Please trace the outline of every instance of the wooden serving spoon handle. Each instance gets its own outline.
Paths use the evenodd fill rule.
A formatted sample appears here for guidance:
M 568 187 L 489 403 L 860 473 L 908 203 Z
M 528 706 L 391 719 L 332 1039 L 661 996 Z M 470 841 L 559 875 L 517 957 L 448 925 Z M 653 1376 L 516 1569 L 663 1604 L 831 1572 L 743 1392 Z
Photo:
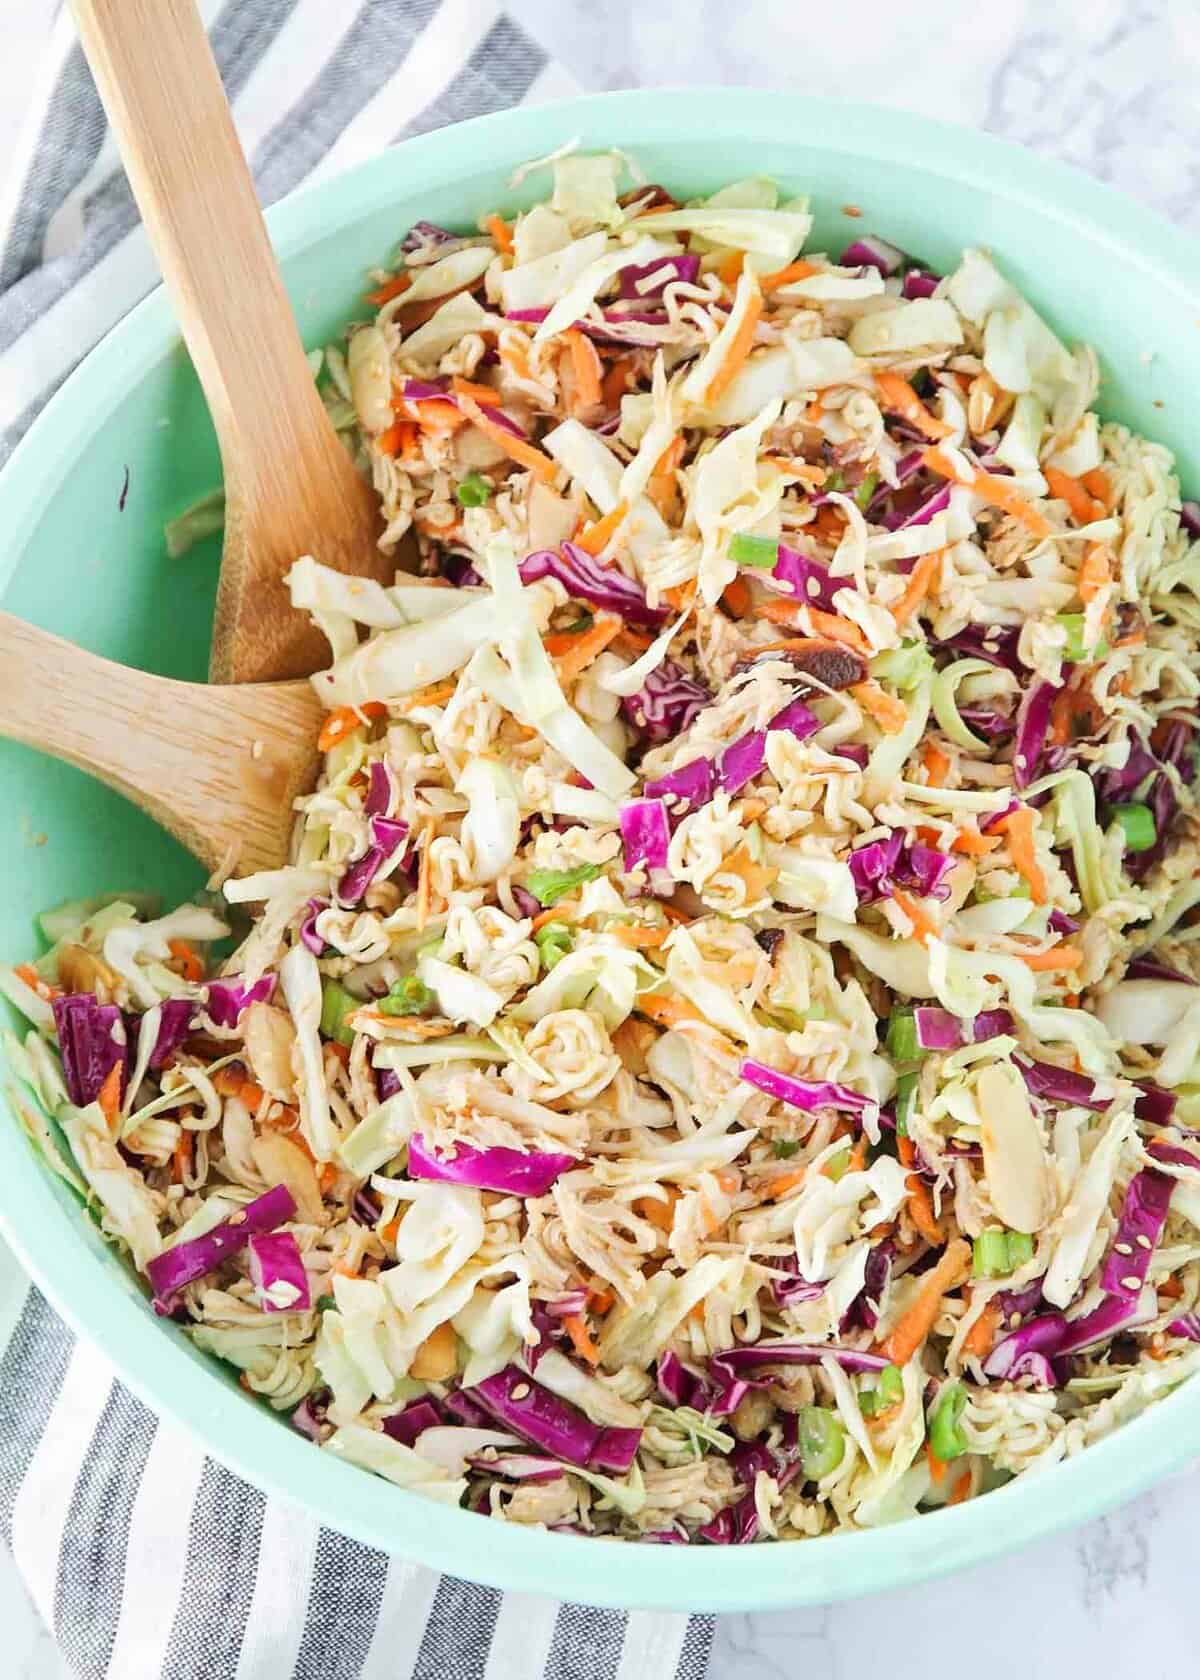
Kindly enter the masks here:
M 271 685 L 206 686 L 153 676 L 108 661 L 0 611 L 0 735 L 48 753 L 93 774 L 137 804 L 212 870 L 236 858 L 236 873 L 244 874 L 285 863 L 293 818 L 292 801 L 315 781 L 317 754 L 315 743 L 323 712 L 307 680 Z
M 296 558 L 306 552 L 340 570 L 391 582 L 397 563 L 377 550 L 378 512 L 373 493 L 353 466 L 317 394 L 211 50 L 193 0 L 72 0 L 80 36 L 121 151 L 128 176 L 209 405 L 221 450 L 226 490 L 226 531 L 210 673 L 214 682 L 264 681 L 307 674 L 323 663 L 327 645 L 305 617 L 293 611 L 281 578 Z

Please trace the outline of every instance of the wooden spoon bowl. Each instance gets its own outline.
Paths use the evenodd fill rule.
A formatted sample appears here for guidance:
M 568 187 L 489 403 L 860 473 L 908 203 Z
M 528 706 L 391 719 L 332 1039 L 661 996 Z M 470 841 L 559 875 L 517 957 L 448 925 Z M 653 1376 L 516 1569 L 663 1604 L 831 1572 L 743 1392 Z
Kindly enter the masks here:
M 287 860 L 295 797 L 312 787 L 318 768 L 317 734 L 324 713 L 308 681 L 253 685 L 204 685 L 153 676 L 115 664 L 0 611 L 0 735 L 39 749 L 94 774 L 147 812 L 211 870 L 242 874 L 279 866 Z

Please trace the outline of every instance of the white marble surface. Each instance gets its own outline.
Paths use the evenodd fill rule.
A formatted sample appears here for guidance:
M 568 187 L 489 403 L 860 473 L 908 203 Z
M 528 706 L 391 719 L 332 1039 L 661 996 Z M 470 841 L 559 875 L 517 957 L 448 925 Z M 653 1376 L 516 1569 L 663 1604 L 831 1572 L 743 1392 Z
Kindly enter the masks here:
M 1200 224 L 1200 107 L 1194 92 L 1200 67 L 1200 9 L 1194 0 L 1002 0 L 1000 5 L 963 7 L 960 0 L 926 0 L 912 8 L 886 0 L 849 0 L 824 8 L 762 0 L 657 0 L 631 7 L 614 0 L 510 0 L 510 9 L 587 88 L 686 83 L 764 85 L 869 98 L 988 128 L 1082 166 L 1193 226 Z M 1036 1679 L 1079 1671 L 1155 1677 L 1195 1671 L 1194 1540 L 1200 1471 L 1166 1484 L 1115 1515 L 1001 1562 L 908 1592 L 791 1614 L 723 1617 L 718 1624 L 710 1680 L 849 1680 L 883 1671 L 893 1680 L 916 1680 L 936 1667 L 962 1666 L 976 1680 L 1010 1680 L 1015 1670 Z M 12 1680 L 69 1680 L 49 1635 L 38 1621 L 10 1559 L 0 1553 L 1 1672 Z M 0 55 L 0 160 L 17 130 L 45 26 L 60 0 L 6 0 L 4 53 Z

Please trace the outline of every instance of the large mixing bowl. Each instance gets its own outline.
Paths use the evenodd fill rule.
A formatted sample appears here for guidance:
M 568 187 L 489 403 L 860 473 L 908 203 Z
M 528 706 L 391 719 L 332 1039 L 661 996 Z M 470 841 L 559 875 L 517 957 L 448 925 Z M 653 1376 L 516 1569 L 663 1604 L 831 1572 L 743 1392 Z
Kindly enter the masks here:
M 681 197 L 762 172 L 813 198 L 815 248 L 838 252 L 853 234 L 874 229 L 942 269 L 967 245 L 990 245 L 1006 271 L 1065 337 L 1095 344 L 1104 364 L 1101 411 L 1173 446 L 1186 484 L 1200 485 L 1200 442 L 1191 418 L 1200 381 L 1200 254 L 1195 244 L 1128 200 L 1066 169 L 986 137 L 888 110 L 751 90 L 630 92 L 502 113 L 412 140 L 343 177 L 297 194 L 268 217 L 306 343 L 320 345 L 358 308 L 364 270 L 384 259 L 416 219 L 471 226 L 481 211 L 529 200 L 545 182 L 506 189 L 512 167 L 578 136 L 586 147 L 622 146 Z M 1200 1384 L 1191 1384 L 1074 1460 L 972 1502 L 894 1527 L 793 1544 L 730 1548 L 609 1544 L 510 1526 L 424 1500 L 316 1450 L 151 1310 L 135 1281 L 68 1193 L 37 1161 L 14 1117 L 0 1115 L 0 1222 L 17 1253 L 65 1319 L 100 1343 L 124 1380 L 153 1408 L 191 1429 L 217 1460 L 362 1541 L 489 1584 L 614 1605 L 739 1610 L 784 1607 L 908 1584 L 996 1555 L 1112 1506 L 1184 1463 L 1200 1443 Z M 218 457 L 204 403 L 163 294 L 155 293 L 101 344 L 49 405 L 0 477 L 0 574 L 5 608 L 112 658 L 177 677 L 204 677 L 219 547 L 214 538 L 176 562 L 164 554 L 162 522 L 218 481 Z M 36 909 L 108 889 L 150 888 L 174 901 L 200 884 L 198 866 L 123 800 L 77 772 L 13 745 L 0 746 L 0 956 L 16 961 L 30 954 Z

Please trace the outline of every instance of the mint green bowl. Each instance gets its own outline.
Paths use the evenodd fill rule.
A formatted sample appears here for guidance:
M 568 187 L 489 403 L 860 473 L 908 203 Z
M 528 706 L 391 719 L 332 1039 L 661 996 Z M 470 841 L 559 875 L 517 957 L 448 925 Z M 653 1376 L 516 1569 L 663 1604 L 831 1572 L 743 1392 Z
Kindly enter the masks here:
M 1103 358 L 1102 411 L 1171 445 L 1187 485 L 1200 486 L 1200 446 L 1186 420 L 1200 382 L 1200 248 L 1134 203 L 1068 169 L 981 135 L 880 108 L 748 90 L 628 92 L 503 113 L 409 141 L 342 178 L 298 194 L 268 216 L 306 343 L 320 344 L 356 312 L 364 270 L 382 261 L 415 219 L 470 225 L 481 211 L 530 200 L 536 180 L 515 196 L 504 185 L 512 167 L 578 136 L 586 147 L 623 146 L 649 174 L 685 196 L 758 172 L 812 195 L 817 219 L 813 247 L 838 252 L 853 234 L 874 229 L 942 269 L 968 244 L 990 245 L 1006 271 L 1067 338 L 1090 340 Z M 1200 1385 L 1190 1385 L 1076 1459 L 984 1498 L 901 1526 L 797 1544 L 725 1549 L 619 1545 L 522 1529 L 426 1501 L 316 1451 L 149 1309 L 139 1288 L 68 1194 L 38 1163 L 13 1116 L 0 1126 L 0 1221 L 10 1242 L 62 1316 L 101 1344 L 123 1378 L 151 1407 L 193 1430 L 216 1460 L 364 1542 L 488 1584 L 604 1604 L 743 1611 L 820 1602 L 920 1581 L 994 1556 L 1103 1511 L 1181 1466 L 1200 1448 Z M 154 671 L 200 679 L 205 671 L 219 545 L 215 538 L 176 563 L 164 557 L 162 523 L 218 480 L 218 457 L 203 401 L 161 290 L 108 336 L 53 400 L 0 476 L 0 572 L 6 608 L 107 656 Z M 0 747 L 3 876 L 11 885 L 0 904 L 0 957 L 19 961 L 31 952 L 36 909 L 110 888 L 149 887 L 174 900 L 199 885 L 200 870 L 144 817 L 82 774 L 7 743 Z

